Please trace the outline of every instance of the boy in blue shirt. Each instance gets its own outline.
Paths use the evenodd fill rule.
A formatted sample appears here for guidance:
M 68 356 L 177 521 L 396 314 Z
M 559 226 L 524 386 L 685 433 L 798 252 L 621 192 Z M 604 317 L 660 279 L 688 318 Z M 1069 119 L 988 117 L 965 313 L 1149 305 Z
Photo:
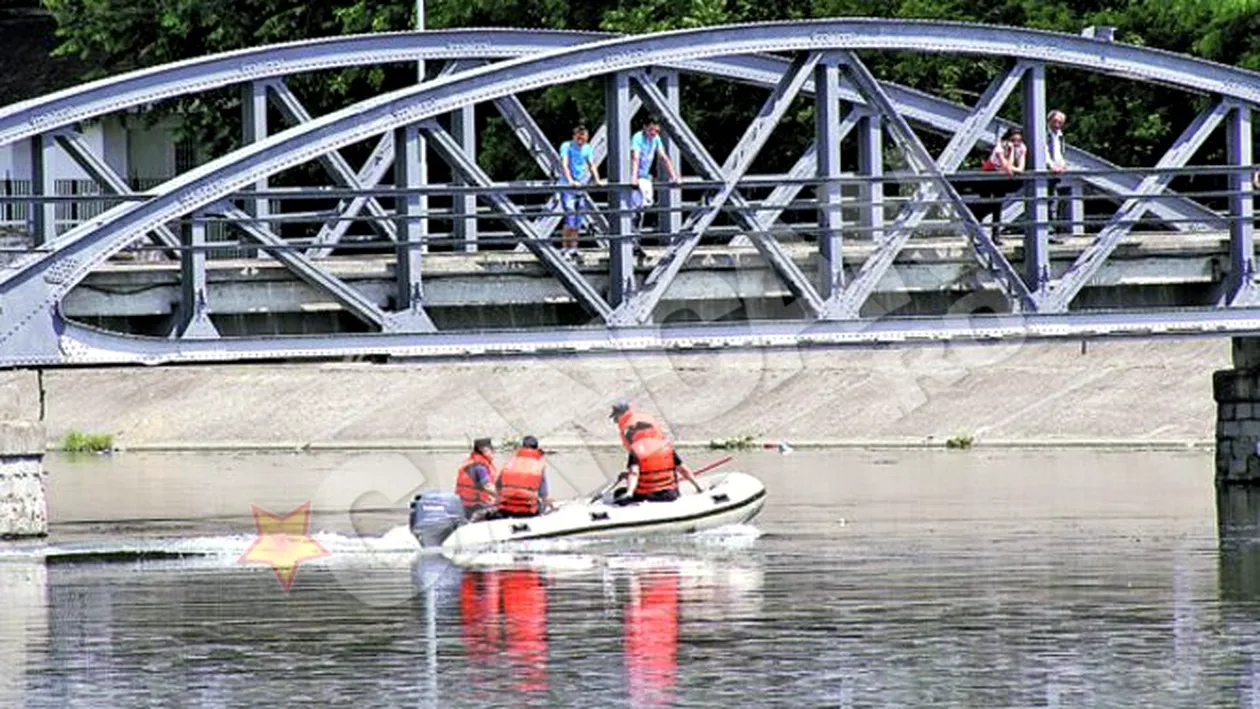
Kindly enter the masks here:
M 588 131 L 582 124 L 574 127 L 572 140 L 566 141 L 559 147 L 564 184 L 569 185 L 578 185 L 587 184 L 593 176 L 595 183 L 602 185 L 603 181 L 599 176 L 595 162 L 593 148 L 589 143 Z M 581 263 L 578 251 L 578 232 L 583 219 L 581 209 L 586 197 L 584 193 L 579 191 L 566 191 L 561 194 L 563 209 L 565 213 L 562 235 L 562 257 Z
M 654 190 L 652 180 L 652 168 L 655 158 L 659 155 L 669 174 L 671 181 L 677 184 L 680 180 L 676 168 L 663 148 L 661 139 L 659 122 L 655 117 L 649 116 L 642 125 L 642 129 L 631 137 L 631 163 L 635 171 L 634 178 L 637 189 L 631 194 L 631 204 L 634 209 L 653 206 L 654 198 Z M 637 241 L 634 248 L 637 257 L 642 260 L 645 256 Z M 641 232 L 643 224 L 643 212 L 640 210 L 637 229 Z

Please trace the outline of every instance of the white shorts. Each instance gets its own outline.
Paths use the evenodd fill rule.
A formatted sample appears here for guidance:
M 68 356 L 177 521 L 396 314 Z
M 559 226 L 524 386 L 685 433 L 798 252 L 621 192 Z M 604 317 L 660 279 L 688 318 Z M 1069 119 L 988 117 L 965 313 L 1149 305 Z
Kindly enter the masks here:
M 652 206 L 654 202 L 654 187 L 651 178 L 638 178 L 637 185 L 642 197 L 642 206 Z

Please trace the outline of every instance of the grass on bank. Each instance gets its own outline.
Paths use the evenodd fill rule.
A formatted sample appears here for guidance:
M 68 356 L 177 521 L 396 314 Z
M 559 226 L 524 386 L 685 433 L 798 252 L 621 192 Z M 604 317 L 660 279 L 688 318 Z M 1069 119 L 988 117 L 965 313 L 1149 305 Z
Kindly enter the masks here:
M 947 449 L 959 449 L 963 450 L 971 448 L 974 442 L 974 438 L 971 434 L 961 433 L 948 438 L 945 445 Z
M 71 431 L 64 436 L 61 442 L 60 450 L 69 453 L 93 453 L 112 452 L 114 448 L 114 439 L 112 434 L 102 433 L 87 433 L 76 431 Z

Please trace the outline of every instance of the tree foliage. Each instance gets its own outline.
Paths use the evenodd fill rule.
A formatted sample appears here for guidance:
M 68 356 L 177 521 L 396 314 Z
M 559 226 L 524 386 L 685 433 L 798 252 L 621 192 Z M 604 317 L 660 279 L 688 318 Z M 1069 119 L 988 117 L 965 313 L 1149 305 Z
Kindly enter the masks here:
M 876 14 L 883 17 L 992 23 L 1075 33 L 1090 25 L 1115 25 L 1118 39 L 1260 70 L 1260 0 L 889 0 L 876 6 L 866 0 L 594 0 L 428 0 L 427 28 L 508 26 L 638 33 L 730 23 Z M 411 29 L 415 21 L 413 1 L 391 0 L 43 0 L 58 22 L 61 54 L 78 56 L 94 67 L 90 78 L 227 50 L 310 37 Z M 1115 79 L 1078 70 L 1050 69 L 1049 101 L 1070 114 L 1073 141 L 1123 164 L 1148 164 L 1171 143 L 1199 107 L 1185 92 L 1132 81 L 1117 91 Z M 973 103 L 1001 66 L 997 60 L 874 51 L 864 55 L 879 77 L 965 103 Z M 684 80 L 683 106 L 687 119 L 721 160 L 758 107 L 749 90 L 726 81 L 689 77 Z M 325 72 L 292 79 L 289 83 L 316 114 L 415 81 L 414 68 L 395 66 Z M 602 121 L 602 96 L 596 81 L 532 92 L 525 100 L 547 133 L 561 140 L 575 121 Z M 187 99 L 172 108 L 186 114 L 188 130 L 215 150 L 231 147 L 239 136 L 239 97 L 232 90 Z M 481 162 L 497 178 L 537 176 L 536 169 L 501 123 L 484 111 L 480 126 Z M 811 134 L 812 106 L 802 101 L 778 130 L 768 162 L 784 168 Z M 1005 113 L 1018 119 L 1019 102 L 1013 99 Z

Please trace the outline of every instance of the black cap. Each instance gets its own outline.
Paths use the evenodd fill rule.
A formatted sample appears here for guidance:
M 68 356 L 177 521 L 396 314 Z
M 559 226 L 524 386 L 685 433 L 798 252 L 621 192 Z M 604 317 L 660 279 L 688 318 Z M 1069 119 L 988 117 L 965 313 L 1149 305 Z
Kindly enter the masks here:
M 474 441 L 473 446 L 474 450 L 478 450 L 484 448 L 491 448 L 495 447 L 491 438 L 486 437 L 484 438 L 479 438 Z
M 615 419 L 622 414 L 629 410 L 630 406 L 629 402 L 624 399 L 618 399 L 613 403 L 610 418 Z
M 522 438 L 521 446 L 525 448 L 537 449 L 539 445 L 537 438 L 531 435 L 527 435 Z

